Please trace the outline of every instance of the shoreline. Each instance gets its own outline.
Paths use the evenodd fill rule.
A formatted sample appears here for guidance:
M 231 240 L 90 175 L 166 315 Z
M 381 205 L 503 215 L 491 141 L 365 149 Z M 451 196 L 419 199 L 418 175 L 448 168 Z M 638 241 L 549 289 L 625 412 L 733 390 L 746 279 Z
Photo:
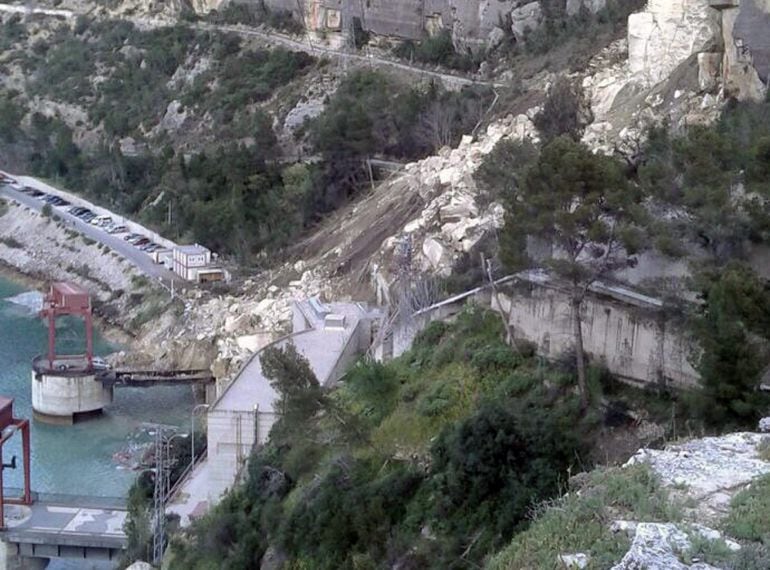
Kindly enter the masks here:
M 102 317 L 98 312 L 94 311 L 93 315 L 95 328 L 97 328 L 102 336 L 111 343 L 117 345 L 117 352 L 125 350 L 133 350 L 138 339 L 119 325 Z M 16 283 L 29 289 L 44 293 L 47 285 L 51 280 L 40 275 L 30 275 L 11 265 L 4 260 L 0 258 L 0 277 Z

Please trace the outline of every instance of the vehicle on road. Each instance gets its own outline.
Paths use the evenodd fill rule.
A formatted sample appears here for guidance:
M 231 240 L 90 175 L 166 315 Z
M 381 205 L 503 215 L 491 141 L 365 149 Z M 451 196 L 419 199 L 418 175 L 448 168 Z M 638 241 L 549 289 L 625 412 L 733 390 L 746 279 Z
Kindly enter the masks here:
M 100 227 L 104 227 L 111 223 L 112 223 L 112 217 L 108 215 L 100 215 L 93 218 L 90 222 L 93 225 Z

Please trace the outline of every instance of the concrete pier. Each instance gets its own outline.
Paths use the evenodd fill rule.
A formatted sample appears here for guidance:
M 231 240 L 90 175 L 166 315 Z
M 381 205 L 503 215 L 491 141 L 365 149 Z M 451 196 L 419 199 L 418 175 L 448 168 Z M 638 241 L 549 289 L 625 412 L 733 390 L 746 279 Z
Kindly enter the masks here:
M 104 384 L 93 369 L 85 363 L 55 362 L 53 368 L 48 366 L 48 362 L 43 359 L 38 359 L 34 362 L 31 382 L 32 406 L 35 419 L 49 423 L 66 424 L 74 423 L 77 419 L 100 413 L 102 409 L 113 401 L 113 388 Z

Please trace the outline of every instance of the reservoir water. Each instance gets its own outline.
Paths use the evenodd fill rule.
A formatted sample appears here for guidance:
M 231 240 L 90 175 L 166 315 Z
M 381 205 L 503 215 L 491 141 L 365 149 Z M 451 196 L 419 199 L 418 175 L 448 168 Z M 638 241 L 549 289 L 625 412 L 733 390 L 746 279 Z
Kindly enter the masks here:
M 187 431 L 193 399 L 189 386 L 144 388 L 115 388 L 115 402 L 103 412 L 102 416 L 69 426 L 55 426 L 32 421 L 31 430 L 32 464 L 32 489 L 37 492 L 114 497 L 123 497 L 137 474 L 131 470 L 129 455 L 152 441 L 150 423 L 181 426 L 180 431 Z M 16 283 L 0 277 L 0 395 L 13 398 L 15 417 L 32 418 L 31 401 L 31 359 L 46 351 L 47 333 L 42 320 L 37 317 L 34 305 L 38 296 Z M 72 319 L 56 329 L 60 348 L 83 346 L 82 324 Z M 5 469 L 5 487 L 21 487 L 21 470 Z M 4 458 L 7 462 L 12 454 L 17 455 L 20 465 L 21 451 L 20 437 L 16 436 L 4 450 Z M 103 356 L 115 349 L 99 336 L 95 340 L 95 353 Z

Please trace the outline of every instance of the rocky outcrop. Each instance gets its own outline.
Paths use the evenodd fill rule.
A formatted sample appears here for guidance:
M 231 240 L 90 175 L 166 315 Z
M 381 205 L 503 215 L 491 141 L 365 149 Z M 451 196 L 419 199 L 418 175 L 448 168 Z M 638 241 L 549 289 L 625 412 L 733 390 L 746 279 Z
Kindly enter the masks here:
M 628 23 L 628 65 L 630 72 L 648 86 L 657 84 L 670 77 L 673 71 L 694 54 L 711 51 L 716 48 L 720 34 L 718 12 L 710 7 L 708 0 L 650 0 L 646 10 L 630 15 Z
M 342 45 L 341 37 L 349 33 L 353 26 L 360 24 L 363 29 L 377 36 L 392 38 L 417 40 L 442 30 L 450 30 L 456 42 L 467 45 L 487 45 L 499 41 L 501 26 L 510 21 L 511 28 L 508 32 L 521 39 L 527 29 L 534 29 L 541 24 L 543 11 L 540 0 L 393 0 L 374 2 L 363 2 L 353 0 L 264 0 L 268 9 L 288 11 L 311 32 L 316 32 L 332 44 Z M 595 13 L 605 8 L 606 0 L 559 0 L 568 14 L 576 15 L 583 9 Z M 221 8 L 223 0 L 193 0 L 193 7 L 199 14 Z
M 629 460 L 629 464 L 643 463 L 649 465 L 659 477 L 664 486 L 668 487 L 674 495 L 681 494 L 694 499 L 695 507 L 694 519 L 702 521 L 715 520 L 724 515 L 733 496 L 752 482 L 756 478 L 770 473 L 770 463 L 760 457 L 759 446 L 764 441 L 770 441 L 770 436 L 756 433 L 735 433 L 723 436 L 705 438 L 667 446 L 664 450 L 642 449 Z
M 695 561 L 691 564 L 681 560 L 692 547 L 694 538 L 711 542 L 722 540 L 722 534 L 712 529 L 698 525 L 683 525 L 687 532 L 674 523 L 662 523 L 616 521 L 612 526 L 612 531 L 626 533 L 632 541 L 630 549 L 618 564 L 614 565 L 611 570 L 663 569 L 668 570 L 720 570 L 706 563 Z M 728 549 L 735 551 L 740 550 L 740 545 L 733 541 L 725 540 Z
M 645 10 L 630 16 L 627 39 L 616 42 L 594 58 L 582 82 L 596 120 L 586 131 L 583 141 L 597 151 L 633 153 L 648 127 L 666 121 L 675 131 L 694 124 L 709 124 L 718 118 L 723 102 L 729 98 L 744 100 L 760 100 L 765 96 L 770 66 L 770 5 L 766 0 L 649 0 Z

